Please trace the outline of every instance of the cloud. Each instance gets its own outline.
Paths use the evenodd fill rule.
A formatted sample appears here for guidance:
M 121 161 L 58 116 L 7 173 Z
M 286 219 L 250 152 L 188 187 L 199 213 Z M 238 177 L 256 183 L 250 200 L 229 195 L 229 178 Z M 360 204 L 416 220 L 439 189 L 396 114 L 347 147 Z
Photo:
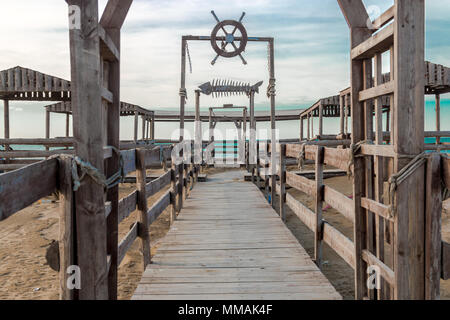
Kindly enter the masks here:
M 209 35 L 215 23 L 210 11 L 214 10 L 220 19 L 238 19 L 242 12 L 246 12 L 244 23 L 250 36 L 273 36 L 275 40 L 277 91 L 277 103 L 279 107 L 305 107 L 322 97 L 332 95 L 349 85 L 349 31 L 336 0 L 309 1 L 305 0 L 289 0 L 281 1 L 257 0 L 253 1 L 231 0 L 208 1 L 204 0 L 135 0 L 124 25 L 122 36 L 122 100 L 138 104 L 151 109 L 178 109 L 179 105 L 181 35 Z M 3 43 L 0 70 L 19 65 L 68 79 L 70 78 L 70 62 L 67 5 L 64 1 L 50 0 L 33 1 L 27 0 L 2 2 L 0 13 L 0 37 Z M 208 42 L 190 42 L 189 47 L 193 70 L 192 74 L 187 73 L 188 109 L 194 109 L 193 92 L 199 84 L 219 78 L 256 82 L 260 80 L 268 81 L 267 60 L 267 49 L 264 44 L 250 43 L 244 54 L 250 64 L 243 66 L 238 58 L 230 59 L 221 58 L 213 68 L 210 64 L 215 55 Z M 440 1 L 427 1 L 427 59 L 450 66 L 448 32 L 450 28 L 450 0 Z M 245 97 L 215 100 L 208 97 L 202 97 L 202 107 L 231 103 L 241 105 L 249 103 Z M 364 0 L 365 6 L 378 5 L 384 11 L 393 4 L 393 0 Z M 263 92 L 256 97 L 257 108 L 268 108 L 268 101 Z M 100 0 L 100 13 L 105 6 L 107 0 Z

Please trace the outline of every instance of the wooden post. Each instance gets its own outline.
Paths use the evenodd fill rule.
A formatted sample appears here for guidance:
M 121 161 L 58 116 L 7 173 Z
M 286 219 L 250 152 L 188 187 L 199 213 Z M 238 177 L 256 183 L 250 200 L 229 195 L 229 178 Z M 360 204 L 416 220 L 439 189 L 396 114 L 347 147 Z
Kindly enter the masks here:
M 72 183 L 72 159 L 68 157 L 59 159 L 59 185 L 60 205 L 59 228 L 59 253 L 60 259 L 59 282 L 59 292 L 60 300 L 73 300 L 77 297 L 74 295 L 79 293 L 75 290 L 69 289 L 67 285 L 67 281 L 71 275 L 67 272 L 70 265 L 71 266 L 76 265 L 75 254 L 76 245 L 75 241 L 74 208 L 74 197 Z
M 428 159 L 427 163 L 426 186 L 426 202 L 425 231 L 425 299 L 430 300 L 436 300 L 440 299 L 440 287 L 441 265 L 441 248 L 442 240 L 441 236 L 442 214 L 441 160 L 440 153 L 433 153 Z
M 120 146 L 120 62 L 118 57 L 104 61 L 107 66 L 107 72 L 103 75 L 106 88 L 112 93 L 113 97 L 112 103 L 107 104 L 108 114 L 106 127 L 106 143 L 118 150 Z M 118 209 L 119 187 L 115 186 L 108 189 L 106 197 L 111 206 L 111 211 L 107 219 L 107 251 L 109 256 L 108 291 L 109 299 L 113 300 L 117 299 L 117 289 L 118 250 Z M 101 19 L 100 23 L 107 33 L 118 51 L 120 52 L 121 43 L 120 38 L 120 31 L 132 2 L 132 0 L 119 1 L 117 0 L 110 0 L 107 4 Z M 106 162 L 106 176 L 110 177 L 119 171 L 119 155 L 114 151 L 112 155 Z
M 284 144 L 280 144 L 280 151 L 279 170 L 280 186 L 279 207 L 280 217 L 284 223 L 285 221 L 286 223 L 286 210 L 285 206 L 286 200 L 286 145 Z
M 46 119 L 45 130 L 46 139 L 50 139 L 50 123 L 51 119 L 50 115 L 50 111 L 47 110 L 46 113 Z M 49 149 L 49 148 L 47 145 L 46 148 L 47 152 Z
M 176 219 L 177 215 L 177 193 L 178 195 L 177 186 L 177 174 L 176 167 L 174 159 L 172 159 L 171 176 L 171 205 L 170 220 L 170 224 L 171 226 Z
M 198 165 L 196 164 L 201 164 L 202 160 L 202 125 L 200 111 L 200 90 L 196 90 L 195 93 L 195 135 L 194 156 L 194 166 Z
M 213 144 L 215 143 L 214 138 L 214 131 L 213 114 L 213 110 L 211 107 L 209 110 L 209 144 Z M 215 146 L 213 146 L 210 157 L 211 155 L 213 162 L 214 164 L 215 162 Z
M 155 139 L 155 114 L 153 113 L 151 121 L 150 134 L 150 140 L 154 141 Z
M 311 129 L 310 129 L 311 127 L 310 122 L 311 118 L 310 113 L 308 113 L 307 118 L 307 140 L 311 140 Z
M 345 112 L 345 131 L 346 137 L 349 133 L 349 128 L 348 124 L 349 122 L 348 120 L 349 116 L 349 112 L 351 109 L 351 94 L 346 94 L 344 98 Z
M 362 258 L 362 252 L 366 247 L 366 216 L 365 211 L 361 206 L 361 199 L 364 195 L 365 183 L 364 179 L 365 175 L 365 162 L 363 158 L 356 157 L 354 161 L 353 172 L 353 195 L 355 220 L 354 225 L 354 236 L 353 240 L 355 245 L 355 299 L 360 300 L 367 297 L 366 274 L 367 276 L 367 265 Z M 355 144 L 365 139 L 365 126 L 364 105 L 359 99 L 359 92 L 364 90 L 363 67 L 363 60 L 351 59 L 351 89 L 352 143 Z M 367 22 L 369 18 L 364 5 L 361 0 L 337 0 L 340 6 L 346 19 L 350 29 L 351 50 L 356 47 L 370 37 L 371 33 L 367 26 Z
M 384 190 L 384 159 L 381 157 L 375 157 L 374 162 L 375 177 L 374 192 L 374 198 L 378 203 L 382 203 Z M 375 118 L 375 145 L 384 145 L 383 126 L 383 114 L 381 97 L 374 100 Z M 377 215 L 375 221 L 376 251 L 376 255 L 378 259 L 383 262 L 385 261 L 384 250 L 385 237 L 384 236 L 384 219 Z M 375 73 L 374 78 L 375 85 L 377 86 L 382 84 L 382 54 L 376 54 L 374 61 L 374 69 Z M 385 297 L 386 282 L 381 280 L 381 287 L 378 293 L 378 299 L 380 300 Z
M 81 28 L 70 28 L 71 76 L 72 106 L 73 112 L 75 147 L 75 154 L 84 161 L 88 162 L 100 172 L 104 174 L 103 129 L 102 123 L 101 64 L 99 57 L 100 40 L 98 36 L 92 36 L 92 32 L 98 27 L 98 0 L 68 0 L 68 5 L 77 5 L 80 9 L 80 16 Z M 77 263 L 81 270 L 81 288 L 79 292 L 79 298 L 85 300 L 109 298 L 108 285 L 107 241 L 107 227 L 105 213 L 105 199 L 104 188 L 87 175 L 75 195 L 75 214 L 77 234 Z
M 440 123 L 440 94 L 436 94 L 435 98 L 436 104 L 436 131 L 439 132 L 440 132 L 441 128 Z M 436 137 L 436 144 L 439 145 L 440 143 L 440 137 Z
M 250 99 L 249 103 L 250 107 L 250 128 L 249 151 L 249 158 L 250 166 L 252 170 L 252 182 L 254 182 L 254 175 L 257 174 L 257 164 L 259 155 L 258 154 L 258 146 L 256 134 L 255 108 L 255 104 L 254 100 L 255 96 L 255 92 L 251 89 L 249 99 Z M 259 183 L 257 187 L 260 187 Z
M 68 113 L 66 113 L 66 137 L 70 137 L 70 114 Z
M 10 137 L 10 129 L 9 110 L 9 102 L 8 100 L 4 100 L 4 137 L 5 139 L 9 139 Z M 5 150 L 6 152 L 9 148 L 9 145 L 5 145 Z
M 272 188 L 271 193 L 271 202 L 272 208 L 275 208 L 275 201 L 274 203 L 276 192 L 276 147 L 277 141 L 276 129 L 275 90 L 276 78 L 275 80 L 274 45 L 274 40 L 272 37 L 269 42 L 269 61 L 270 81 L 270 85 L 273 86 L 273 90 L 269 90 L 268 95 L 270 96 L 271 108 L 271 144 L 272 148 L 271 153 L 271 170 L 270 175 Z
M 394 145 L 394 150 L 397 155 L 416 155 L 422 153 L 424 148 L 424 65 L 425 9 L 424 0 L 411 1 L 405 0 L 395 0 L 394 40 L 394 74 L 395 78 L 394 113 L 395 122 Z M 394 299 L 424 299 L 424 218 L 424 169 L 420 168 L 398 187 L 395 199 L 398 213 L 395 217 L 394 248 L 394 266 L 396 285 Z M 401 170 L 410 160 L 397 156 L 394 160 L 394 172 Z
M 300 142 L 304 140 L 304 127 L 303 118 L 300 114 Z
M 139 229 L 138 233 L 140 240 L 140 245 L 142 256 L 143 254 L 144 269 L 145 271 L 146 266 L 151 263 L 150 241 L 149 226 L 149 222 L 147 217 L 148 205 L 147 207 L 146 186 L 146 149 L 136 149 L 136 176 L 137 182 L 136 186 L 138 193 L 138 213 Z
M 323 135 L 323 110 L 324 104 L 323 106 L 323 101 L 321 101 L 319 107 L 319 137 L 322 137 Z
M 142 120 L 142 140 L 145 141 L 146 139 L 146 120 L 145 115 L 143 115 L 141 116 Z
M 314 130 L 314 111 L 315 110 L 311 111 L 311 139 L 315 140 L 313 139 L 315 139 Z
M 137 143 L 138 141 L 138 126 L 139 114 L 137 110 L 135 110 L 134 121 L 134 142 Z
M 183 36 L 182 40 L 182 44 L 181 48 L 182 52 L 181 57 L 181 76 L 180 97 L 180 142 L 184 140 L 185 116 L 186 90 L 186 55 L 186 51 L 187 41 Z
M 345 107 L 346 109 L 345 102 L 345 97 L 344 95 L 340 95 L 339 99 L 340 105 L 340 135 L 344 138 L 344 131 L 345 113 Z
M 315 199 L 315 212 L 316 216 L 315 231 L 315 240 L 314 244 L 315 250 L 315 262 L 320 269 L 322 266 L 322 251 L 323 229 L 322 209 L 323 199 L 323 178 L 324 156 L 324 147 L 318 145 L 316 153 L 315 176 L 316 180 Z

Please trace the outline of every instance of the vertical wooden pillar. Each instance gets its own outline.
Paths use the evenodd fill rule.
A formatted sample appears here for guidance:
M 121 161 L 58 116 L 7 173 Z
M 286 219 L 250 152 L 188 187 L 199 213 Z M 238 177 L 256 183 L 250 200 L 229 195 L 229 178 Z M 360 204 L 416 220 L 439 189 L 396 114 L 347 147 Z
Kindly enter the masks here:
M 312 112 L 311 110 L 311 139 L 315 140 L 313 139 L 315 139 L 314 130 L 314 111 L 315 113 L 314 109 Z
M 138 221 L 139 223 L 138 234 L 140 241 L 140 248 L 143 256 L 144 268 L 145 271 L 146 266 L 151 263 L 150 242 L 149 223 L 147 215 L 148 208 L 147 204 L 146 189 L 146 149 L 136 149 L 136 176 L 137 182 L 136 186 L 138 194 Z
M 151 122 L 150 133 L 150 140 L 154 141 L 155 139 L 155 124 L 156 126 L 155 114 L 153 113 Z
M 171 226 L 176 219 L 177 215 L 177 193 L 178 195 L 177 188 L 177 168 L 175 164 L 175 160 L 176 159 L 172 158 L 171 177 L 171 208 L 169 220 Z
M 321 101 L 319 107 L 319 137 L 322 137 L 323 135 L 323 110 L 324 104 L 323 106 L 323 101 Z
M 4 137 L 5 139 L 9 139 L 10 137 L 10 130 L 9 111 L 9 102 L 8 100 L 4 100 Z
M 9 139 L 10 137 L 10 128 L 9 109 L 9 102 L 8 100 L 4 100 L 4 137 L 5 139 Z M 9 147 L 9 145 L 5 145 L 5 151 L 8 151 Z
M 384 190 L 384 159 L 381 157 L 375 157 L 374 162 L 375 177 L 374 192 L 374 198 L 378 203 L 382 203 Z M 383 126 L 383 108 L 381 97 L 374 100 L 375 118 L 375 145 L 384 145 Z M 383 263 L 385 261 L 384 250 L 384 244 L 385 240 L 384 233 L 384 219 L 378 215 L 375 217 L 376 255 Z M 376 87 L 382 84 L 382 54 L 376 54 L 374 61 L 374 80 Z M 378 299 L 383 299 L 386 283 L 382 280 L 381 286 L 381 290 L 378 291 Z
M 279 207 L 280 217 L 284 223 L 285 221 L 286 223 L 286 210 L 285 206 L 286 200 L 286 145 L 284 144 L 280 144 L 279 170 L 280 186 Z
M 345 107 L 346 109 L 345 102 L 345 97 L 346 96 L 342 95 L 339 97 L 340 107 L 340 135 L 344 138 L 344 131 L 345 113 Z
M 254 175 L 253 171 L 257 171 L 256 170 L 258 155 L 258 146 L 256 132 L 255 109 L 255 104 L 254 100 L 255 96 L 255 92 L 252 90 L 250 93 L 250 99 L 249 103 L 250 107 L 250 130 L 249 153 L 249 159 L 250 165 L 252 169 L 252 178 Z
M 323 178 L 324 156 L 324 147 L 318 145 L 316 153 L 315 176 L 316 180 L 315 199 L 315 215 L 316 219 L 315 228 L 315 239 L 314 243 L 315 261 L 318 267 L 321 268 L 322 264 L 322 251 L 323 229 L 322 209 L 323 203 Z
M 195 135 L 194 156 L 194 166 L 198 166 L 197 165 L 202 163 L 202 125 L 200 111 L 200 94 L 201 94 L 200 90 L 196 90 L 195 93 Z
M 307 139 L 310 140 L 311 140 L 311 127 L 310 122 L 311 118 L 310 113 L 308 113 L 307 118 Z
M 440 98 L 440 94 L 436 94 L 435 98 L 436 108 L 436 131 L 439 133 L 441 129 L 440 122 L 440 103 L 441 99 Z M 439 145 L 440 143 L 440 137 L 436 137 L 436 144 Z
M 442 214 L 442 195 L 441 172 L 441 157 L 439 153 L 435 153 L 430 156 L 427 163 L 426 186 L 426 194 L 425 239 L 425 299 L 430 300 L 436 300 L 440 299 L 440 287 L 441 265 L 441 250 L 442 240 L 441 236 Z
M 300 141 L 301 143 L 304 139 L 304 127 L 303 118 L 301 114 L 300 117 Z
M 46 139 L 50 139 L 50 123 L 51 119 L 50 115 L 51 115 L 50 111 L 47 110 L 46 113 L 45 131 L 45 135 Z M 49 148 L 47 145 L 46 148 L 47 152 L 49 149 Z
M 146 139 L 146 116 L 144 115 L 141 116 L 142 120 L 142 140 L 145 141 Z
M 351 104 L 351 94 L 346 94 L 344 98 L 345 112 L 345 134 L 348 135 L 349 133 L 349 113 L 352 107 Z
M 395 120 L 394 151 L 399 156 L 394 158 L 394 173 L 399 171 L 411 160 L 401 157 L 401 155 L 417 155 L 423 152 L 424 146 L 424 69 L 425 7 L 424 0 L 409 1 L 405 0 L 395 0 L 394 40 L 394 71 L 395 83 L 394 108 L 393 112 Z M 416 170 L 408 179 L 398 186 L 395 198 L 397 213 L 395 217 L 394 248 L 394 266 L 396 285 L 394 299 L 424 299 L 424 180 L 424 167 Z
M 134 142 L 137 143 L 138 141 L 138 125 L 139 115 L 137 110 L 135 110 L 134 121 Z
M 187 41 L 183 36 L 182 40 L 181 53 L 181 75 L 180 98 L 180 142 L 184 140 L 185 118 L 185 114 L 186 92 L 186 86 L 185 88 L 186 82 L 186 51 Z
M 355 299 L 360 300 L 367 297 L 366 274 L 367 276 L 367 265 L 362 258 L 362 252 L 366 247 L 366 219 L 365 211 L 361 206 L 361 199 L 364 195 L 365 191 L 365 160 L 357 156 L 354 161 L 353 172 L 353 184 L 354 208 L 355 218 L 354 225 L 355 263 Z M 350 97 L 351 101 L 352 133 L 352 143 L 355 144 L 365 140 L 365 118 L 364 105 L 359 99 L 359 92 L 364 90 L 363 67 L 363 60 L 351 59 L 351 88 Z M 353 49 L 369 38 L 372 33 L 367 27 L 367 23 L 369 17 L 361 0 L 354 1 L 350 0 L 338 0 L 350 29 L 351 49 Z
M 271 200 L 272 208 L 275 208 L 276 182 L 276 178 L 277 174 L 276 169 L 276 146 L 277 142 L 276 127 L 276 116 L 275 93 L 275 86 L 276 82 L 275 78 L 274 47 L 274 39 L 272 38 L 269 42 L 269 59 L 270 81 L 270 85 L 274 87 L 269 92 L 271 107 L 271 151 L 270 157 L 271 169 L 270 176 L 272 189 L 271 194 Z
M 70 114 L 68 113 L 66 113 L 66 137 L 69 137 L 70 135 Z
M 67 272 L 69 267 L 77 264 L 75 253 L 76 247 L 75 238 L 76 240 L 75 233 L 76 229 L 74 223 L 74 198 L 72 176 L 72 159 L 68 157 L 59 159 L 59 184 L 60 206 L 59 229 L 59 251 L 60 259 L 59 282 L 59 294 L 60 300 L 75 300 L 75 290 L 72 290 L 67 287 L 67 282 L 70 276 L 71 275 Z
M 92 36 L 92 32 L 98 27 L 98 0 L 85 1 L 77 0 L 68 0 L 68 5 L 77 5 L 80 9 L 80 16 L 81 28 L 70 28 L 72 106 L 74 123 L 75 153 L 82 160 L 88 162 L 100 172 L 104 174 L 103 129 L 102 123 L 101 70 L 101 63 L 99 55 L 100 41 L 99 36 Z M 104 188 L 87 175 L 75 195 L 77 242 L 77 263 L 81 270 L 81 288 L 79 292 L 79 298 L 83 300 L 90 299 L 109 299 L 108 284 L 107 241 L 107 226 L 105 214 L 105 199 Z

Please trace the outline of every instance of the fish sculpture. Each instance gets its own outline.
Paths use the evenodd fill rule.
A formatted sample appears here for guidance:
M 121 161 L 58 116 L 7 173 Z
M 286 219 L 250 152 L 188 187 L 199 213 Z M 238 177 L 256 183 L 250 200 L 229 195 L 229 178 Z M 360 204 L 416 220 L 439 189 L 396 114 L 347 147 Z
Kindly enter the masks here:
M 203 94 L 208 95 L 213 95 L 213 97 L 229 96 L 234 95 L 239 95 L 244 94 L 249 95 L 253 91 L 259 94 L 259 87 L 264 83 L 261 81 L 252 86 L 248 83 L 244 83 L 231 80 L 213 80 L 212 82 L 208 82 L 199 86 L 199 88 Z

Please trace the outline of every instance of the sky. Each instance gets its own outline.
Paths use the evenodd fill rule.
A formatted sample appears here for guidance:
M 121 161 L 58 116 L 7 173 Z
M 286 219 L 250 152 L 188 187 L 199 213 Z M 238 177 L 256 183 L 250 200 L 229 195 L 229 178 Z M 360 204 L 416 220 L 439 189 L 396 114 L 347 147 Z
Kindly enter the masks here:
M 178 109 L 179 97 L 181 58 L 181 35 L 209 35 L 216 23 L 210 12 L 214 9 L 220 20 L 238 19 L 243 12 L 247 12 L 243 22 L 250 36 L 269 36 L 275 38 L 275 67 L 277 82 L 277 109 L 304 108 L 309 106 L 320 98 L 333 95 L 349 85 L 349 31 L 336 0 L 285 0 L 281 1 L 257 0 L 250 1 L 236 0 L 217 1 L 197 0 L 135 0 L 130 10 L 122 31 L 121 80 L 121 100 L 140 105 L 150 109 Z M 70 80 L 70 63 L 67 6 L 64 0 L 0 0 L 0 31 L 1 45 L 0 71 L 19 65 Z M 187 73 L 188 109 L 194 109 L 194 91 L 199 84 L 216 79 L 228 79 L 254 83 L 264 80 L 262 93 L 256 96 L 257 109 L 268 109 L 268 101 L 264 91 L 268 81 L 267 46 L 261 43 L 249 43 L 244 54 L 249 65 L 244 66 L 238 58 L 227 59 L 220 58 L 214 67 L 210 63 L 215 54 L 208 42 L 189 42 L 189 48 L 193 73 Z M 427 0 L 426 45 L 426 59 L 445 65 L 450 66 L 450 0 Z M 12 103 L 11 128 L 13 136 L 35 136 L 37 131 L 42 137 L 44 119 L 41 104 Z M 374 18 L 393 4 L 393 0 L 364 0 L 369 12 Z M 202 96 L 202 107 L 219 106 L 225 103 L 248 104 L 245 97 L 214 99 Z M 64 122 L 55 116 L 52 134 L 62 135 Z M 107 0 L 99 0 L 99 5 L 101 13 Z

